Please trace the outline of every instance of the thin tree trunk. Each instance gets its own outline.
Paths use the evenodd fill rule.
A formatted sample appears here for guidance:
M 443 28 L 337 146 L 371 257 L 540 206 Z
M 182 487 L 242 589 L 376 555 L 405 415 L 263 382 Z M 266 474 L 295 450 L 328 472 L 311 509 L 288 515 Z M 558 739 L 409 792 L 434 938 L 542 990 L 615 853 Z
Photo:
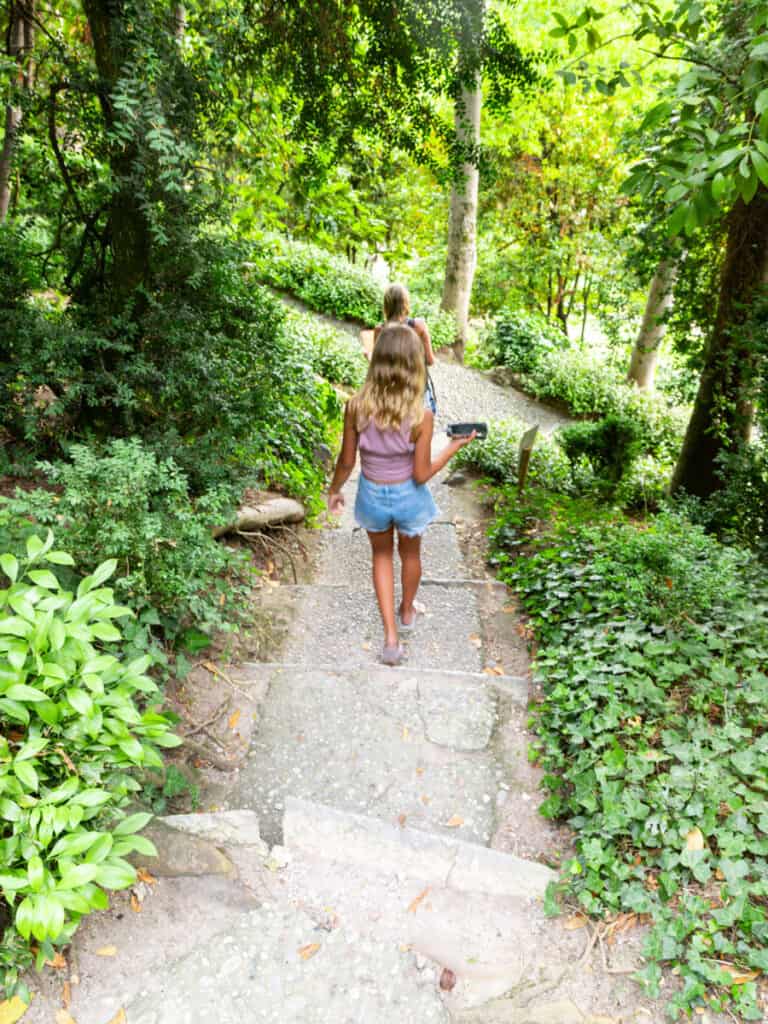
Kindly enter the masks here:
M 109 222 L 111 246 L 113 258 L 110 280 L 113 305 L 120 310 L 129 299 L 141 304 L 137 290 L 148 281 L 151 275 L 151 233 L 147 216 L 138 201 L 136 185 L 131 181 L 139 151 L 134 141 L 114 147 L 110 155 L 110 167 L 114 183 Z M 125 21 L 128 17 L 122 0 L 82 0 L 92 35 L 96 65 L 100 79 L 99 98 L 107 128 L 112 129 L 116 121 L 112 98 L 122 67 L 129 56 Z
M 750 439 L 754 411 L 752 391 L 755 383 L 757 357 L 755 340 L 749 336 L 759 328 L 749 322 L 755 302 L 768 282 L 768 190 L 762 185 L 748 206 L 740 198 L 729 215 L 726 254 L 722 270 L 715 322 L 705 352 L 705 359 L 697 395 L 671 485 L 672 492 L 685 491 L 703 498 L 724 486 L 718 475 L 718 457 Z
M 652 391 L 660 346 L 666 331 L 666 315 L 672 307 L 674 299 L 674 287 L 676 272 L 676 261 L 671 258 L 664 258 L 659 263 L 650 285 L 645 309 L 641 325 L 633 347 L 627 377 L 627 381 L 642 390 Z
M 469 307 L 476 264 L 476 231 L 479 179 L 477 157 L 480 142 L 481 84 L 478 75 L 473 88 L 462 87 L 460 103 L 456 106 L 455 119 L 457 137 L 462 144 L 472 147 L 475 159 L 463 164 L 461 183 L 453 185 L 450 204 L 447 259 L 441 308 L 453 312 L 457 322 L 456 354 L 462 361 L 468 334 Z
M 582 300 L 583 304 L 582 313 L 580 335 L 580 344 L 584 345 L 586 327 L 589 305 L 589 300 L 592 284 L 592 279 L 590 274 L 586 280 Z
M 0 150 L 0 225 L 6 220 L 11 200 L 11 185 L 13 170 L 13 157 L 22 116 L 22 108 L 12 102 L 6 105 L 4 123 L 4 130 L 2 146 Z M 23 80 L 22 62 L 24 53 L 25 35 L 24 27 L 25 23 L 23 7 L 14 3 L 11 8 L 8 36 L 8 56 L 19 64 L 19 77 Z

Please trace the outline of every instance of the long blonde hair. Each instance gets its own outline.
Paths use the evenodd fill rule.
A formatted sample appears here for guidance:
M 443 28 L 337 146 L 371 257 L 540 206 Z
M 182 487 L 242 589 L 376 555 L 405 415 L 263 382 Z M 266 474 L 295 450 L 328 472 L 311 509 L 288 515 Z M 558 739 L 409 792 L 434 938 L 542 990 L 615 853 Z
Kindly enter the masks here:
M 373 351 L 366 379 L 361 389 L 350 401 L 350 408 L 358 431 L 363 430 L 372 419 L 381 430 L 399 430 L 407 421 L 415 428 L 421 424 L 424 414 L 424 392 L 426 381 L 426 368 L 422 343 L 414 331 L 405 324 L 388 324 L 381 331 Z
M 383 308 L 384 316 L 386 321 L 394 321 L 401 320 L 407 317 L 410 312 L 410 297 L 407 289 L 402 284 L 392 284 L 386 289 L 383 299 Z

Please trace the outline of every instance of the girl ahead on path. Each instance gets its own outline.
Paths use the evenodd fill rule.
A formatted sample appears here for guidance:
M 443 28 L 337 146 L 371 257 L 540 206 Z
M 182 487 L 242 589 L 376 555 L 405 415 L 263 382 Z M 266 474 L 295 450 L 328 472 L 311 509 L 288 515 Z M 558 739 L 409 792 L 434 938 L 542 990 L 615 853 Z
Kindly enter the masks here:
M 410 317 L 410 296 L 407 289 L 402 284 L 391 284 L 385 292 L 383 299 L 383 308 L 385 323 L 374 328 L 374 347 L 383 328 L 388 324 L 406 324 L 414 330 L 422 344 L 426 367 L 432 366 L 435 362 L 430 333 L 424 319 Z M 427 370 L 425 385 L 425 404 L 434 414 L 437 410 L 437 406 L 435 394 L 431 379 Z
M 388 324 L 383 327 L 373 351 L 366 380 L 359 392 L 348 401 L 345 411 L 343 442 L 328 495 L 329 512 L 340 515 L 345 503 L 341 490 L 354 468 L 358 449 L 362 463 L 355 506 L 355 520 L 367 531 L 372 549 L 373 582 L 384 629 L 383 663 L 397 666 L 405 653 L 399 643 L 395 611 L 393 551 L 395 529 L 398 534 L 398 548 L 402 565 L 402 598 L 397 618 L 401 631 L 413 629 L 415 617 L 414 602 L 421 578 L 420 537 L 438 512 L 427 483 L 459 449 L 473 439 L 475 435 L 452 439 L 434 460 L 430 457 L 434 423 L 433 413 L 424 407 L 425 364 L 423 343 L 407 324 Z

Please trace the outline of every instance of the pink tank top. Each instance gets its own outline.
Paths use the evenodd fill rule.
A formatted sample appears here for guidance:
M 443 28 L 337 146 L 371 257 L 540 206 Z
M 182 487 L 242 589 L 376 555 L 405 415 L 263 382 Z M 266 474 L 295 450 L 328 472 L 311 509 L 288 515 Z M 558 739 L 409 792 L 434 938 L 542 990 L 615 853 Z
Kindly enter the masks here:
M 380 430 L 372 418 L 359 434 L 359 447 L 362 473 L 367 479 L 382 483 L 403 481 L 412 477 L 414 460 L 415 443 L 411 441 L 411 422 L 402 423 L 400 430 Z

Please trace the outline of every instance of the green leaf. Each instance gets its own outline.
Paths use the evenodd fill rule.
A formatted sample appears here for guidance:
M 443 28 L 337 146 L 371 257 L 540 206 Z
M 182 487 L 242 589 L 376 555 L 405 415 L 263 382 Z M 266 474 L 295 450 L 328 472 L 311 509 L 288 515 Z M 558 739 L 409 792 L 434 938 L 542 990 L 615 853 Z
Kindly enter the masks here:
M 113 830 L 114 835 L 128 835 L 139 831 L 145 827 L 153 817 L 150 813 L 140 812 L 129 816 L 120 821 Z
M 23 684 L 15 684 L 5 692 L 4 697 L 16 701 L 25 702 L 23 701 L 31 702 L 44 701 L 48 699 L 46 694 L 39 689 Z
M 755 111 L 757 116 L 761 116 L 768 108 L 768 87 L 759 93 L 755 101 Z
M 72 798 L 73 803 L 86 807 L 93 807 L 98 806 L 107 802 L 111 799 L 111 794 L 105 790 L 97 789 L 89 789 L 82 791 Z
M 50 590 L 59 590 L 60 586 L 59 582 L 55 575 L 48 570 L 31 570 L 28 574 L 29 578 L 37 585 Z
M 27 554 L 30 561 L 34 561 L 40 555 L 44 548 L 44 543 L 38 536 L 34 534 L 27 538 L 26 546 Z
M 74 566 L 75 562 L 73 557 L 65 551 L 51 550 L 45 556 L 45 560 L 53 564 L 70 566 Z
M 42 860 L 39 856 L 35 855 L 29 858 L 27 865 L 27 870 L 30 887 L 38 893 L 42 887 L 44 878 L 44 869 Z
M 18 763 L 28 759 L 34 757 L 42 751 L 47 746 L 49 741 L 44 737 L 33 737 L 23 744 L 22 748 L 15 754 L 14 763 Z
M 12 582 L 16 581 L 18 575 L 19 565 L 18 561 L 11 553 L 7 553 L 0 556 L 0 567 L 5 574 L 9 577 Z
M 33 628 L 30 622 L 16 616 L 0 620 L 0 634 L 17 636 L 25 639 L 30 636 Z
M 122 635 L 119 629 L 106 622 L 95 622 L 90 627 L 90 631 L 93 636 L 105 642 L 115 642 L 120 640 Z
M 117 559 L 109 559 L 99 565 L 92 575 L 92 586 L 99 586 L 113 575 L 117 567 Z
M 126 862 L 117 859 L 99 865 L 95 880 L 99 885 L 109 889 L 121 889 L 132 885 L 136 880 L 136 873 L 134 868 Z
M 750 157 L 758 177 L 763 184 L 768 188 L 768 160 L 757 150 L 755 149 L 750 151 Z
M 103 833 L 95 832 L 80 832 L 74 833 L 61 837 L 50 851 L 50 857 L 59 857 L 63 856 L 72 857 L 82 853 L 86 850 L 90 848 Z
M 62 875 L 58 887 L 64 889 L 78 889 L 85 884 L 94 880 L 98 872 L 98 865 L 94 863 L 81 863 L 68 868 Z
M 79 714 L 88 716 L 93 713 L 94 707 L 93 702 L 90 696 L 84 691 L 71 688 L 66 691 L 66 698 L 69 703 Z
M 38 775 L 34 767 L 28 762 L 23 762 L 18 764 L 14 764 L 13 769 L 15 775 L 24 785 L 33 790 L 37 790 L 39 783 Z

